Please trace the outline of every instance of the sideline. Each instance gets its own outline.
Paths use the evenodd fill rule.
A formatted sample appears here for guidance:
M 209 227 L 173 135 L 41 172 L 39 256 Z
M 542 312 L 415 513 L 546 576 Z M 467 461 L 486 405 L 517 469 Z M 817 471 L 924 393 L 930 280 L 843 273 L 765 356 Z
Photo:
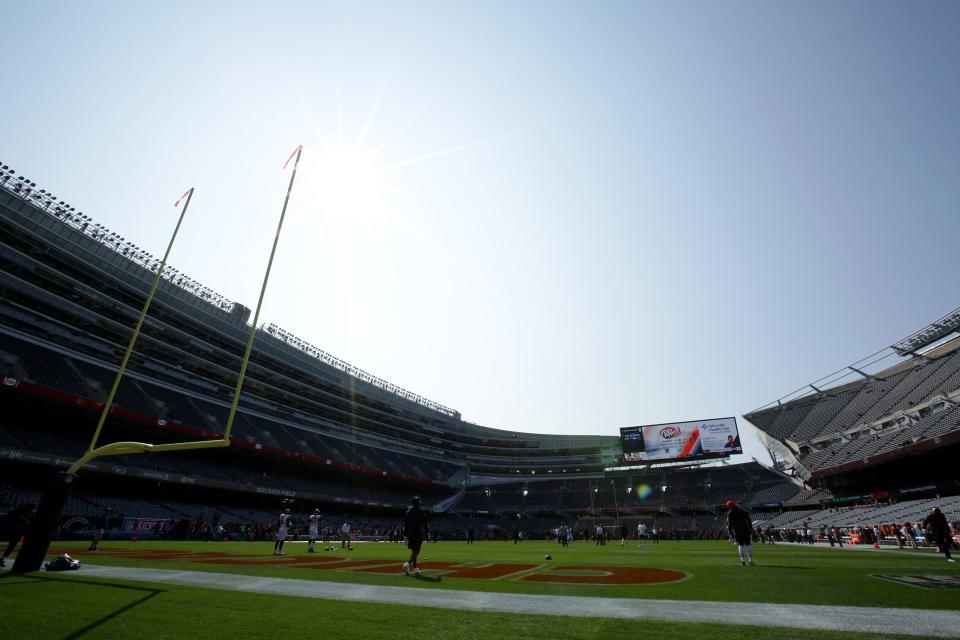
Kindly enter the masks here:
M 98 578 L 129 580 L 246 592 L 318 598 L 330 600 L 369 602 L 487 612 L 653 620 L 843 631 L 913 636 L 960 637 L 960 611 L 895 608 L 732 602 L 533 595 L 513 593 L 462 591 L 422 588 L 399 587 L 189 571 L 90 565 L 86 565 L 78 574 Z
M 832 547 L 837 552 L 871 552 L 876 554 L 897 555 L 918 558 L 931 559 L 946 563 L 945 559 L 939 552 L 936 547 L 921 547 L 914 549 L 907 547 L 901 549 L 892 545 L 881 545 L 879 549 L 875 549 L 870 545 L 854 545 L 846 544 L 842 547 Z M 784 546 L 822 550 L 831 548 L 827 542 L 815 542 L 814 544 L 793 542 L 777 542 L 774 546 Z M 758 547 L 766 548 L 767 546 L 757 542 Z

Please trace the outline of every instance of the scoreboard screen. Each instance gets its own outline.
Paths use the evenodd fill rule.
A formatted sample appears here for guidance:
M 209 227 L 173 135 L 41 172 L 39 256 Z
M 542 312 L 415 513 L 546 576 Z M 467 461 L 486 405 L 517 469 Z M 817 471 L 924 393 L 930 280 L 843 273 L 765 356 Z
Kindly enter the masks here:
M 677 459 L 692 459 L 722 457 L 742 453 L 742 449 L 735 418 L 731 417 L 697 421 L 679 422 L 642 426 L 621 427 L 621 442 L 625 462 L 653 461 Z

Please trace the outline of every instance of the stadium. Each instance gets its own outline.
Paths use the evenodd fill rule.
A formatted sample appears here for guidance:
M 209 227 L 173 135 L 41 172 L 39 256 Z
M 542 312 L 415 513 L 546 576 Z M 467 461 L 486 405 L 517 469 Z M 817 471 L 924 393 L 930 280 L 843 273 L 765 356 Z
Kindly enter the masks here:
M 298 638 L 332 637 L 434 640 L 649 638 L 687 640 L 730 634 L 745 640 L 850 640 L 960 637 L 960 311 L 956 281 L 960 136 L 960 4 L 703 2 L 513 3 L 284 2 L 280 3 L 56 3 L 42 1 L 4 5 L 4 87 L 0 115 L 0 640 Z
M 342 523 L 351 523 L 348 545 L 355 556 L 367 556 L 337 579 L 363 582 L 363 576 L 400 574 L 389 544 L 402 538 L 403 515 L 412 494 L 434 510 L 435 563 L 424 570 L 460 590 L 485 579 L 519 575 L 525 586 L 535 578 L 558 586 L 643 584 L 658 578 L 595 556 L 543 574 L 526 550 L 554 548 L 560 530 L 582 554 L 603 544 L 640 549 L 639 544 L 727 544 L 726 501 L 746 506 L 751 514 L 756 543 L 826 543 L 862 548 L 903 549 L 903 526 L 912 528 L 926 581 L 956 577 L 930 564 L 936 556 L 920 524 L 933 506 L 942 507 L 955 530 L 960 519 L 960 487 L 953 462 L 960 450 L 960 311 L 953 312 L 875 355 L 742 417 L 758 429 L 773 461 L 730 464 L 729 455 L 629 459 L 616 436 L 541 436 L 466 423 L 458 412 L 358 369 L 274 325 L 259 326 L 229 448 L 215 455 L 201 451 L 119 456 L 94 460 L 80 474 L 58 520 L 53 551 L 68 550 L 92 567 L 245 567 L 257 576 L 316 568 L 325 581 L 344 557 L 318 559 L 294 551 L 283 562 L 264 561 L 252 548 L 268 548 L 277 531 L 277 513 L 290 506 L 290 544 L 307 539 L 307 515 L 322 513 L 321 535 L 328 551 L 339 554 Z M 2 168 L 3 509 L 39 502 L 53 474 L 84 454 L 90 427 L 104 403 L 140 307 L 160 262 L 3 164 Z M 165 270 L 152 307 L 109 414 L 105 441 L 181 442 L 222 436 L 250 312 L 173 269 Z M 446 560 L 442 547 L 475 537 L 479 547 L 496 541 L 515 541 L 507 547 L 506 563 L 479 563 L 451 552 Z M 108 550 L 83 552 L 102 518 Z M 649 540 L 636 540 L 643 522 L 651 533 Z M 646 598 L 624 586 L 614 593 Z

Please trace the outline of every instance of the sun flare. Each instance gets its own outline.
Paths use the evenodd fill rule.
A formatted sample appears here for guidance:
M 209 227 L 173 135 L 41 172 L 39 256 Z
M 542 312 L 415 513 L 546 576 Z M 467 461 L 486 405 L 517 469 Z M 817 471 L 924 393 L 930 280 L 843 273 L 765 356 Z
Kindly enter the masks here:
M 315 208 L 326 216 L 363 222 L 368 222 L 383 218 L 385 205 L 383 197 L 385 187 L 382 174 L 376 167 L 372 151 L 363 149 L 348 149 L 340 148 L 318 154 L 313 160 L 311 170 L 311 194 Z

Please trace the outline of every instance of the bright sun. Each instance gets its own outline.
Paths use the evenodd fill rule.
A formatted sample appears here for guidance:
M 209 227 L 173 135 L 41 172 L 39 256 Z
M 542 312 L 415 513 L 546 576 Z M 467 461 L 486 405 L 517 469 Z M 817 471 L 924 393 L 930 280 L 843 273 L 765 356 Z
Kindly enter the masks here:
M 392 138 L 376 147 L 366 145 L 366 139 L 374 120 L 380 100 L 379 95 L 374 101 L 356 138 L 351 141 L 343 128 L 342 109 L 338 93 L 336 127 L 322 128 L 313 113 L 309 113 L 319 145 L 307 145 L 303 153 L 309 161 L 303 168 L 309 192 L 304 199 L 312 203 L 306 216 L 350 227 L 358 224 L 369 229 L 381 226 L 383 222 L 400 225 L 428 244 L 436 244 L 395 211 L 390 201 L 397 196 L 410 196 L 410 188 L 398 188 L 395 182 L 398 170 L 500 140 L 513 134 L 499 134 L 487 138 L 385 163 L 381 156 Z
M 345 149 L 341 148 L 319 153 L 313 163 L 315 204 L 318 209 L 327 215 L 363 221 L 380 218 L 384 212 L 383 192 L 384 188 L 382 174 L 374 164 L 374 155 L 371 151 L 363 149 Z

